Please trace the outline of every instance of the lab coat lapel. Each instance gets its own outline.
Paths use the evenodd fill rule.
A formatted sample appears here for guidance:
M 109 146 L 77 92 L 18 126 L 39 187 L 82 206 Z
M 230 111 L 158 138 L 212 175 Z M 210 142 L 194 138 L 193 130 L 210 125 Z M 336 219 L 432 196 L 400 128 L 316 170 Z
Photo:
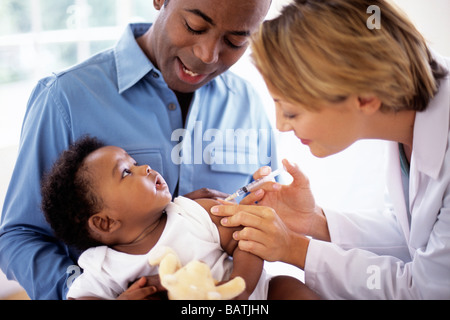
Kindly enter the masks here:
M 436 96 L 432 99 L 425 112 L 417 112 L 414 127 L 414 137 L 410 176 L 410 204 L 412 220 L 411 227 L 411 232 L 414 238 L 410 244 L 412 247 L 417 248 L 424 245 L 428 240 L 428 236 L 431 232 L 440 210 L 439 207 L 435 208 L 431 199 L 441 192 L 437 186 L 442 179 L 443 170 L 448 141 L 448 135 L 450 124 L 450 79 L 447 77 L 441 81 L 439 91 Z
M 410 228 L 409 223 L 405 200 L 403 189 L 400 164 L 399 151 L 398 143 L 394 142 L 390 142 L 388 149 L 388 162 L 389 166 L 387 172 L 387 181 L 389 194 L 393 203 L 395 215 L 405 237 L 407 243 L 409 243 Z
M 433 180 L 437 180 L 441 171 L 443 165 L 446 149 L 449 126 L 449 120 L 450 90 L 450 83 L 448 79 L 441 82 L 440 90 L 436 97 L 431 101 L 426 111 L 417 113 L 414 128 L 414 136 L 413 151 L 411 160 L 410 185 L 410 198 L 411 208 L 414 208 L 421 182 L 421 175 L 424 174 Z M 411 211 L 412 216 L 415 213 Z
M 443 166 L 447 143 L 450 117 L 450 81 L 448 76 L 445 79 L 441 80 L 440 89 L 436 96 L 434 97 L 425 111 L 416 113 L 414 128 L 413 150 L 411 161 L 409 192 L 410 203 L 406 204 L 402 184 L 398 142 L 389 142 L 389 165 L 387 181 L 390 195 L 393 202 L 395 212 L 400 225 L 406 238 L 407 243 L 410 244 L 410 226 L 406 205 L 410 207 L 411 218 L 421 228 L 425 228 L 430 220 L 427 214 L 420 214 L 417 210 L 419 203 L 422 199 L 417 199 L 421 186 L 425 183 L 425 179 L 437 180 Z M 438 62 L 447 67 L 446 62 L 442 60 Z M 433 227 L 429 225 L 429 230 Z
M 448 78 L 441 80 L 440 89 L 436 96 L 431 100 L 426 110 L 422 112 L 417 112 L 414 127 L 414 134 L 413 151 L 411 165 L 421 172 L 435 180 L 437 180 L 443 164 L 445 155 L 448 136 L 449 124 L 450 87 L 450 81 Z

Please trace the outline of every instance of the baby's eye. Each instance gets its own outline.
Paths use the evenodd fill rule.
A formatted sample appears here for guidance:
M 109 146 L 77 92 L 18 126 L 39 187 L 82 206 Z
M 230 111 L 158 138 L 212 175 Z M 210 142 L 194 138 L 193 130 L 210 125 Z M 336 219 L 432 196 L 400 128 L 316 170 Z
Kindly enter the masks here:
M 132 173 L 131 172 L 129 169 L 124 169 L 123 173 L 122 174 L 122 178 L 124 178 Z

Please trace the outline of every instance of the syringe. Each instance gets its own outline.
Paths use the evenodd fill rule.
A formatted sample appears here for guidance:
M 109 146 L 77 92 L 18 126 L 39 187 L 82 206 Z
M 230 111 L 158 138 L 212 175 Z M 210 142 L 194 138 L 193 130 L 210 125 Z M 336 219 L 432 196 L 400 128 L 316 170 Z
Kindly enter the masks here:
M 239 189 L 234 193 L 225 199 L 225 201 L 230 201 L 249 192 L 256 189 L 266 182 L 272 180 L 272 179 L 280 174 L 286 170 L 282 167 L 270 173 L 270 174 L 264 177 L 254 181 L 243 187 Z

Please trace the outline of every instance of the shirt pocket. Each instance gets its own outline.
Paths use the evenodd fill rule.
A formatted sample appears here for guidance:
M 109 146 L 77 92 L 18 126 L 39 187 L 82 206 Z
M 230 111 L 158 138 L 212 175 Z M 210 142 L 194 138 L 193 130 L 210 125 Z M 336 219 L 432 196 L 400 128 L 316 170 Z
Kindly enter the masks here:
M 127 153 L 136 161 L 138 165 L 149 165 L 152 169 L 156 171 L 164 177 L 163 162 L 161 152 L 161 150 L 157 149 L 136 149 L 134 150 L 127 150 Z
M 212 171 L 227 173 L 236 173 L 253 176 L 253 174 L 260 166 L 257 149 L 256 148 L 226 149 L 216 148 L 210 152 L 211 162 L 210 166 Z

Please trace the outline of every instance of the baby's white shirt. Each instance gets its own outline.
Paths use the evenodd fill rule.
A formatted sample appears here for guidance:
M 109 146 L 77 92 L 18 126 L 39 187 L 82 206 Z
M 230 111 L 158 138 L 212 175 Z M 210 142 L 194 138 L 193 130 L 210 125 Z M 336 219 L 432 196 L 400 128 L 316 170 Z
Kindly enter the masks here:
M 128 288 L 130 283 L 135 281 L 141 277 L 158 274 L 158 267 L 149 265 L 148 258 L 154 252 L 164 246 L 172 248 L 178 255 L 182 264 L 185 265 L 193 260 L 203 261 L 210 266 L 213 278 L 220 281 L 228 280 L 233 268 L 233 261 L 221 247 L 219 233 L 216 226 L 212 221 L 208 213 L 196 202 L 184 197 L 178 197 L 166 207 L 167 219 L 165 228 L 158 242 L 146 255 L 133 255 L 117 251 L 106 246 L 93 247 L 83 252 L 78 261 L 79 266 L 83 269 L 83 273 L 74 281 L 69 289 L 67 297 L 75 299 L 88 296 L 106 299 L 115 299 Z M 261 300 L 267 298 L 268 284 L 269 280 L 264 270 L 257 286 L 250 299 Z

